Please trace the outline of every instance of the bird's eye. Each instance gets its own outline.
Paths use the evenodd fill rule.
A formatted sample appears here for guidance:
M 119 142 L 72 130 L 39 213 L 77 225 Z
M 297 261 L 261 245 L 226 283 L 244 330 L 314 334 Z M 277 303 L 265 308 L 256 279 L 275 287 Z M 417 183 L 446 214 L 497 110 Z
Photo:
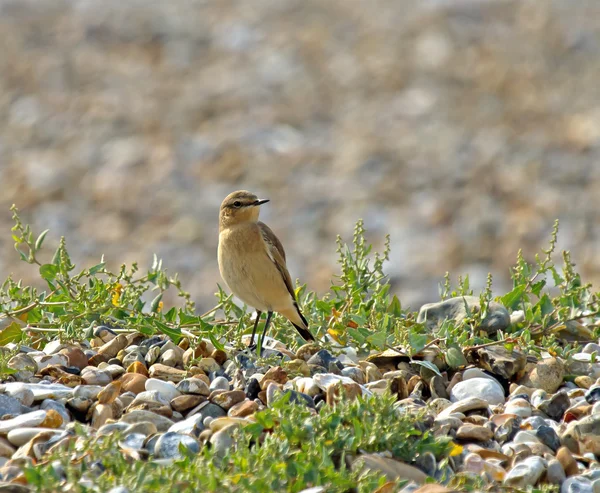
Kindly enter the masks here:
M 233 204 L 234 207 L 236 208 L 240 208 L 242 204 L 241 203 L 240 201 L 235 201 Z

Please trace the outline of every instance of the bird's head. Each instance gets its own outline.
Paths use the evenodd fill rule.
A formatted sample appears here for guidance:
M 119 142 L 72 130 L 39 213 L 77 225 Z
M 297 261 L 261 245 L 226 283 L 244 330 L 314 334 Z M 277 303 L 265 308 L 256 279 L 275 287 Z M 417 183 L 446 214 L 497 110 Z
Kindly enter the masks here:
M 269 201 L 269 199 L 260 199 L 254 194 L 248 191 L 241 190 L 229 194 L 223 201 L 221 205 L 219 219 L 221 228 L 243 223 L 248 222 L 257 222 L 259 215 L 260 205 Z

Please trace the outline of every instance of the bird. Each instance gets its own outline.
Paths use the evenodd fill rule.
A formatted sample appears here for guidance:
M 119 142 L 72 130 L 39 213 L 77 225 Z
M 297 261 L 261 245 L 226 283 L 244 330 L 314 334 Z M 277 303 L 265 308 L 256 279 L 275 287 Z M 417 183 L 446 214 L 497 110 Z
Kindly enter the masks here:
M 257 311 L 249 347 L 255 349 L 254 340 L 260 318 L 263 312 L 268 313 L 260 342 L 261 350 L 274 311 L 286 317 L 306 342 L 316 340 L 308 329 L 308 322 L 301 312 L 297 302 L 290 275 L 286 265 L 286 254 L 280 241 L 270 228 L 259 220 L 260 206 L 270 201 L 269 199 L 259 199 L 255 194 L 245 190 L 241 190 L 230 193 L 220 205 L 219 219 L 218 263 L 221 276 L 233 294 L 246 304 Z

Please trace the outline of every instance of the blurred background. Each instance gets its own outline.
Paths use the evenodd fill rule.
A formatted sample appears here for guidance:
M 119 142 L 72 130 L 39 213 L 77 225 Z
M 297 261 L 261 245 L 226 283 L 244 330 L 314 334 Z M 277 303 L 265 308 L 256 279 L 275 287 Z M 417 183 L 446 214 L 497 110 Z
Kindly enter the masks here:
M 391 235 L 392 254 L 387 270 L 405 307 L 438 300 L 438 285 L 447 270 L 455 277 L 469 273 L 474 288 L 483 288 L 488 271 L 494 274 L 496 294 L 510 289 L 509 269 L 521 247 L 528 258 L 547 245 L 554 218 L 562 220 L 558 247 L 569 249 L 585 280 L 600 284 L 600 2 L 592 0 L 257 0 L 0 0 L 0 278 L 12 273 L 30 283 L 38 277 L 36 268 L 18 261 L 10 235 L 12 202 L 38 231 L 52 229 L 46 241 L 49 260 L 61 234 L 80 267 L 96 264 L 103 252 L 110 267 L 134 261 L 147 268 L 156 252 L 170 272 L 178 272 L 202 311 L 214 305 L 215 282 L 220 281 L 216 259 L 218 207 L 227 193 L 244 187 L 272 200 L 260 215 L 281 238 L 287 250 L 290 272 L 322 294 L 337 271 L 335 235 L 350 241 L 355 220 L 363 217 L 370 240 L 381 250 L 386 232 Z

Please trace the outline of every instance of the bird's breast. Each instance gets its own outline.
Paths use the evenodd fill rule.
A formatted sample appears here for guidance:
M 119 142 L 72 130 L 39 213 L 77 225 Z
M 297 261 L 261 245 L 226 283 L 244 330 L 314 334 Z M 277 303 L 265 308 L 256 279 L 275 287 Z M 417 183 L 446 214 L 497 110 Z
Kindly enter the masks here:
M 256 234 L 252 231 L 245 232 L 227 231 L 222 231 L 219 238 L 218 261 L 221 275 L 232 292 L 246 304 L 262 311 L 276 311 L 291 304 L 292 300 L 279 271 L 267 253 L 265 244 L 257 228 Z

